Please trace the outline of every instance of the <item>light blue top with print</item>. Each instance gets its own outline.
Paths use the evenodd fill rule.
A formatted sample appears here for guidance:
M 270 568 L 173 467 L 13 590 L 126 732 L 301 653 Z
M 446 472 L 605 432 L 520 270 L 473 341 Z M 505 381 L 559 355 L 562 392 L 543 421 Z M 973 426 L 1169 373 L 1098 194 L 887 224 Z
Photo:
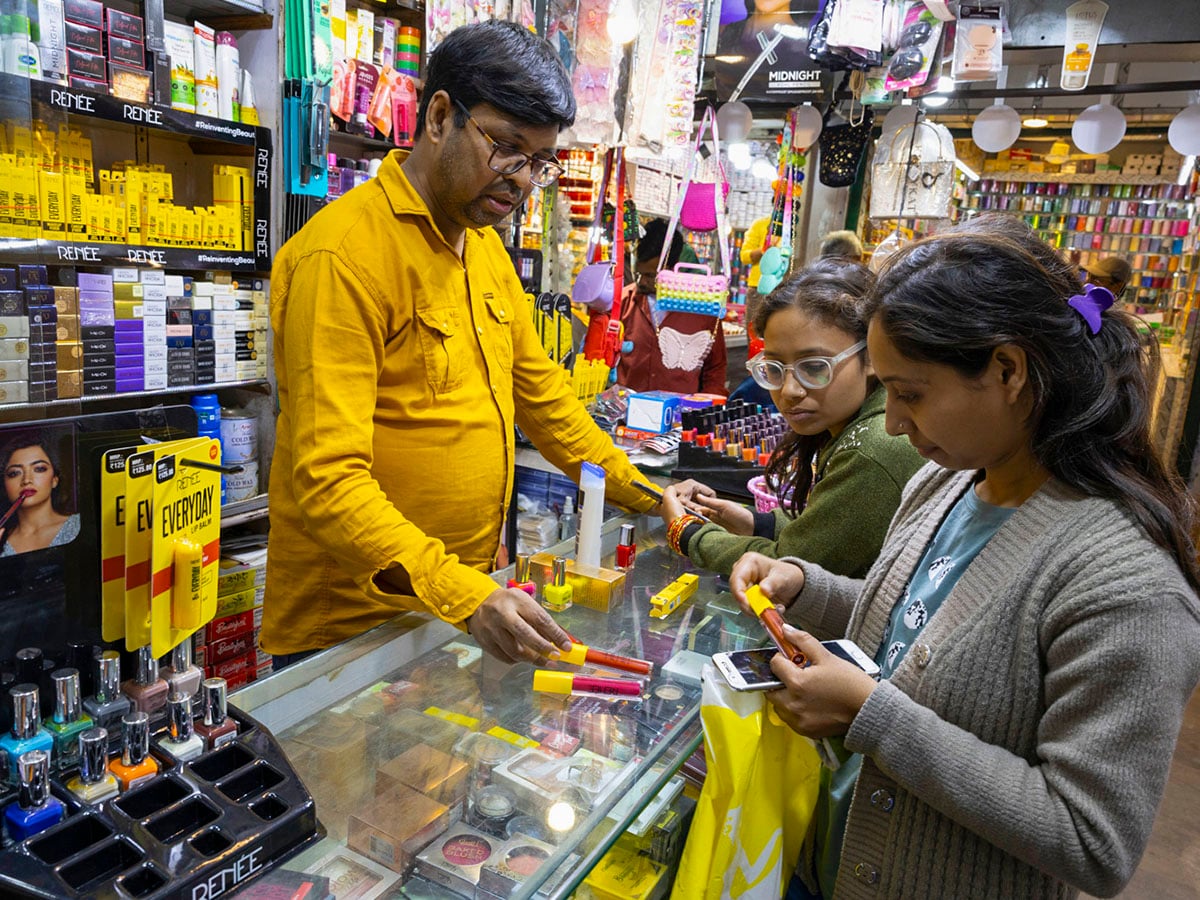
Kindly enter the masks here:
M 980 500 L 973 487 L 955 504 L 926 549 L 901 599 L 893 606 L 888 629 L 876 657 L 883 679 L 889 678 L 970 564 L 1016 509 L 999 507 Z M 861 755 L 851 753 L 836 771 L 823 770 L 817 809 L 815 861 L 817 878 L 824 898 L 833 896 L 844 833 L 854 787 L 861 768 Z

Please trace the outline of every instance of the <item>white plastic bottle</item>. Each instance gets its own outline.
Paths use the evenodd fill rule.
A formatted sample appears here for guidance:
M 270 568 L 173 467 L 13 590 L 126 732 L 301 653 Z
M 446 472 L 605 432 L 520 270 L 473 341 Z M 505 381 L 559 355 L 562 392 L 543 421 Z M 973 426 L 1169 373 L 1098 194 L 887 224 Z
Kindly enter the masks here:
M 585 462 L 582 466 L 580 482 L 581 495 L 580 522 L 576 545 L 576 563 L 599 568 L 601 557 L 601 534 L 605 493 L 605 472 L 600 466 Z

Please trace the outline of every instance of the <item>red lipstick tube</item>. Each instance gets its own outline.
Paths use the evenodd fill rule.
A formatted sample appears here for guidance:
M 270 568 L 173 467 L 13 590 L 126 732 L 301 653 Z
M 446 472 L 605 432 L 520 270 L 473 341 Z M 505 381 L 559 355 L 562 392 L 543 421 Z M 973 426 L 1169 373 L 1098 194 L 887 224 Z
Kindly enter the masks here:
M 589 664 L 618 670 L 644 676 L 649 676 L 653 669 L 653 664 L 648 661 L 622 656 L 595 649 L 577 642 L 573 642 L 571 650 L 564 652 L 560 651 L 559 660 L 572 665 L 580 665 Z
M 546 670 L 535 670 L 533 674 L 533 689 L 538 692 L 565 695 L 606 697 L 611 698 L 640 696 L 643 689 L 642 682 L 624 679 L 577 675 L 571 673 Z
M 778 611 L 756 584 L 746 590 L 746 596 L 751 608 L 760 619 L 780 652 L 797 666 L 804 667 L 808 665 L 808 660 L 804 653 L 791 646 L 786 639 L 783 630 L 784 621 Z
M 22 491 L 0 520 L 0 528 L 4 525 L 20 507 L 27 498 L 34 495 L 37 491 L 27 488 Z

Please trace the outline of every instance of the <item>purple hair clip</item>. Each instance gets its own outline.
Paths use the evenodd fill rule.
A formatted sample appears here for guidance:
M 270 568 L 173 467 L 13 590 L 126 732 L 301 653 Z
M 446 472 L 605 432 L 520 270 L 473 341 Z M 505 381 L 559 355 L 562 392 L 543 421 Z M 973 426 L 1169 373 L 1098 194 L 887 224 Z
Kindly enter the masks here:
M 1099 332 L 1102 324 L 1101 314 L 1115 303 L 1114 294 L 1107 288 L 1087 283 L 1084 287 L 1084 293 L 1072 296 L 1067 302 L 1085 321 L 1094 335 Z

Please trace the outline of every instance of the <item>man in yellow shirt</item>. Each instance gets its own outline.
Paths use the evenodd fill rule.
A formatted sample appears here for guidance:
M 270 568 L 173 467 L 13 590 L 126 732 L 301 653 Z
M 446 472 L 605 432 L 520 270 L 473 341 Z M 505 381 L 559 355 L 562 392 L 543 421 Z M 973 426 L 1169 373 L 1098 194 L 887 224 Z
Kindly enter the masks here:
M 430 59 L 412 154 L 392 151 L 374 178 L 321 211 L 279 251 L 272 273 L 271 315 L 280 406 L 270 487 L 271 525 L 261 644 L 268 653 L 291 656 L 330 646 L 410 609 L 465 626 L 484 649 L 506 661 L 542 658 L 570 641 L 542 607 L 521 591 L 501 588 L 485 573 L 495 566 L 502 522 L 513 488 L 514 423 L 520 426 L 548 460 L 577 479 L 583 460 L 605 468 L 610 501 L 641 511 L 653 504 L 631 485 L 640 476 L 578 403 L 564 371 L 546 358 L 526 310 L 523 288 L 493 227 L 521 204 L 535 185 L 549 186 L 562 173 L 554 155 L 558 132 L 573 123 L 575 107 L 568 75 L 547 43 L 512 23 L 491 22 L 455 30 Z

